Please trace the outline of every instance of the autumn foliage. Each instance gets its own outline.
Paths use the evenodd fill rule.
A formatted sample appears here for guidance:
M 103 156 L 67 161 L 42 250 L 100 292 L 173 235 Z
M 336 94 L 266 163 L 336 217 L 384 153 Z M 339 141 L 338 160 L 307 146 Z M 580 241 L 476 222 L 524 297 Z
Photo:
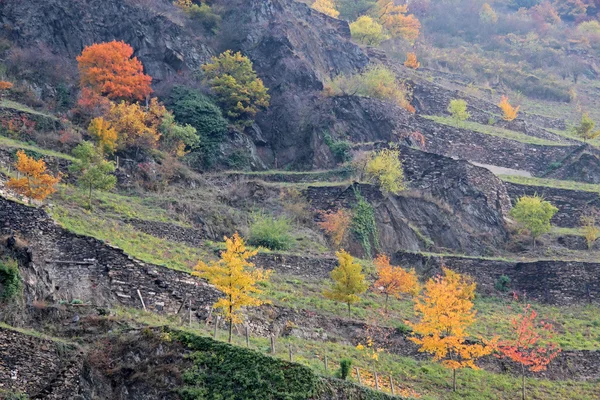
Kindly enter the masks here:
M 269 279 L 270 271 L 254 268 L 254 264 L 247 260 L 257 254 L 257 250 L 251 251 L 247 249 L 243 240 L 236 232 L 232 238 L 225 237 L 226 250 L 221 255 L 220 260 L 207 264 L 201 261 L 194 267 L 193 275 L 203 278 L 216 287 L 224 295 L 212 307 L 218 309 L 229 323 L 229 342 L 231 342 L 233 324 L 242 322 L 240 311 L 242 307 L 259 306 L 264 303 L 255 296 L 262 292 L 257 286 L 258 282 L 263 282 Z
M 395 5 L 393 0 L 378 0 L 376 4 L 375 11 L 380 22 L 386 29 L 392 37 L 400 37 L 412 43 L 418 38 L 421 27 L 420 21 L 412 14 L 408 14 L 408 5 Z
M 116 104 L 112 104 L 106 119 L 118 134 L 117 143 L 117 148 L 124 148 L 131 147 L 141 149 L 145 149 L 156 148 L 160 137 L 159 128 L 167 109 L 154 97 L 147 108 L 143 107 L 136 103 L 130 104 L 123 102 Z
M 354 260 L 350 254 L 343 250 L 336 252 L 338 259 L 338 266 L 331 272 L 331 276 L 333 283 L 330 289 L 324 291 L 324 296 L 329 299 L 347 304 L 348 311 L 348 315 L 351 316 L 351 305 L 359 301 L 360 299 L 359 295 L 365 292 L 368 288 L 368 284 L 365 279 L 365 275 L 362 272 L 362 266 Z
M 18 172 L 25 176 L 18 178 L 11 178 L 7 184 L 8 188 L 28 198 L 30 202 L 33 199 L 42 201 L 48 196 L 56 191 L 55 186 L 60 180 L 60 176 L 54 177 L 46 172 L 47 168 L 46 164 L 42 159 L 38 160 L 28 156 L 21 149 L 17 153 L 18 158 L 15 166 Z
M 101 117 L 99 117 L 92 120 L 89 125 L 88 130 L 89 134 L 98 142 L 100 148 L 103 152 L 112 153 L 116 150 L 117 140 L 117 134 L 116 130 L 112 127 L 108 121 Z
M 133 54 L 133 47 L 121 41 L 113 41 L 111 42 L 94 44 L 85 48 L 81 55 L 77 57 L 81 88 L 87 88 L 95 93 L 112 99 L 137 100 L 144 100 L 152 91 L 150 86 L 152 78 L 144 73 L 142 64 Z
M 518 315 L 512 322 L 512 328 L 514 336 L 511 340 L 506 340 L 498 342 L 498 347 L 499 357 L 507 358 L 521 365 L 522 381 L 522 399 L 525 399 L 525 382 L 524 378 L 525 368 L 532 372 L 539 372 L 547 369 L 548 365 L 561 351 L 558 345 L 552 341 L 554 330 L 553 326 L 549 323 L 537 320 L 538 315 L 528 303 L 522 314 Z
M 405 66 L 412 69 L 417 69 L 420 67 L 420 63 L 417 59 L 416 53 L 412 52 L 408 52 L 406 56 L 407 56 L 405 63 L 404 61 L 404 66 Z
M 435 361 L 439 361 L 446 367 L 453 370 L 453 389 L 456 390 L 456 370 L 464 368 L 479 369 L 475 364 L 475 360 L 481 357 L 493 353 L 494 343 L 472 344 L 468 341 L 468 329 L 476 320 L 476 312 L 473 308 L 473 301 L 475 294 L 475 284 L 470 277 L 463 276 L 444 267 L 442 276 L 437 276 L 428 280 L 424 287 L 424 292 L 415 299 L 415 311 L 419 318 L 418 322 L 409 324 L 415 333 L 415 337 L 409 338 L 420 347 L 418 351 L 432 354 Z
M 340 247 L 346 236 L 350 226 L 352 218 L 351 212 L 345 209 L 340 209 L 335 212 L 331 211 L 319 211 L 322 221 L 318 222 L 319 227 L 324 230 L 331 240 L 336 248 Z
M 389 296 L 400 298 L 402 294 L 406 294 L 417 295 L 419 288 L 418 279 L 414 269 L 408 271 L 398 266 L 391 266 L 389 257 L 385 255 L 379 255 L 374 261 L 377 271 L 378 280 L 373 285 L 374 290 L 385 295 L 385 310 L 387 313 Z
M 4 94 L 5 92 L 13 88 L 14 85 L 10 82 L 2 80 L 1 82 L 0 80 L 0 99 Z
M 516 119 L 517 116 L 520 108 L 520 106 L 513 107 L 509 102 L 508 97 L 506 96 L 502 96 L 500 103 L 498 105 L 501 109 L 503 113 L 503 119 L 507 121 L 511 121 L 515 119 Z
M 331 17 L 336 18 L 338 17 L 340 13 L 338 12 L 336 8 L 333 0 L 316 0 L 311 7 L 316 10 Z

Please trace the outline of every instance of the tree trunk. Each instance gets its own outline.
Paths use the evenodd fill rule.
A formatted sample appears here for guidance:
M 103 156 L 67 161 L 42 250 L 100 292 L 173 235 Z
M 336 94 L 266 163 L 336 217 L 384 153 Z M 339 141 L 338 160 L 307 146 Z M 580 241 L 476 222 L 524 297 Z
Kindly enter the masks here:
M 92 202 L 91 204 L 92 198 L 92 187 L 91 183 L 89 189 L 88 206 L 89 210 L 93 209 L 92 208 Z
M 232 307 L 230 304 L 229 309 L 229 331 L 228 342 L 231 343 L 232 343 L 232 336 L 233 320 L 232 311 Z
M 525 400 L 525 373 L 524 364 L 521 364 L 522 380 L 522 400 Z
M 387 315 L 388 311 L 388 303 L 389 295 L 390 294 L 386 293 L 385 304 L 385 312 Z
M 457 388 L 456 379 L 456 369 L 453 369 L 453 390 L 455 393 Z

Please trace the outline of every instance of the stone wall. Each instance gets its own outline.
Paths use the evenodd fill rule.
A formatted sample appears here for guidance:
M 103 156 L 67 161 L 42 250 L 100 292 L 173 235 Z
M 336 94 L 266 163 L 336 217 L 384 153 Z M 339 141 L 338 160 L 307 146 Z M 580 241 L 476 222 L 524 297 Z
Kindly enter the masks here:
M 513 204 L 517 201 L 518 198 L 525 195 L 530 196 L 536 194 L 541 196 L 546 200 L 552 203 L 559 210 L 552 219 L 552 224 L 562 227 L 579 227 L 582 214 L 588 209 L 593 208 L 600 209 L 600 198 L 598 193 L 565 189 L 561 189 L 542 186 L 525 185 L 506 182 L 505 186 Z
M 81 367 L 81 358 L 73 346 L 48 340 L 0 327 L 0 389 L 16 393 L 26 393 L 32 398 L 40 398 L 51 400 L 70 399 L 75 392 L 78 385 L 78 374 Z
M 414 253 L 398 252 L 394 256 L 392 261 L 405 267 L 414 268 L 423 276 L 431 276 L 439 272 L 442 264 L 458 272 L 472 276 L 475 280 L 481 293 L 492 295 L 497 293 L 494 287 L 496 282 L 500 276 L 505 275 L 511 279 L 510 290 L 514 290 L 520 295 L 526 294 L 527 298 L 544 303 L 562 305 L 589 303 L 600 304 L 600 263 L 544 260 L 527 262 L 470 258 L 455 256 L 440 257 Z
M 160 312 L 176 313 L 188 299 L 192 299 L 192 309 L 204 308 L 213 302 L 217 294 L 215 290 L 199 280 L 191 277 L 188 273 L 176 271 L 163 267 L 144 263 L 130 257 L 121 250 L 93 238 L 73 234 L 58 226 L 43 210 L 29 207 L 0 197 L 0 232 L 1 244 L 7 244 L 11 235 L 19 238 L 28 255 L 22 264 L 24 277 L 27 284 L 26 294 L 28 302 L 46 299 L 54 302 L 62 300 L 69 302 L 75 299 L 96 305 L 111 306 L 119 304 L 123 306 L 141 308 L 141 296 L 148 310 Z

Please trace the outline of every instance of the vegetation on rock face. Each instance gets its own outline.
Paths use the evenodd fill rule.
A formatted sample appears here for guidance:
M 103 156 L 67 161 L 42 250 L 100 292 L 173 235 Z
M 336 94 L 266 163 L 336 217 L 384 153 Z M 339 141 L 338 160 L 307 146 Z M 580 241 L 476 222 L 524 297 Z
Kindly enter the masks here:
M 515 119 L 516 119 L 517 116 L 520 108 L 520 106 L 513 107 L 509 102 L 508 97 L 506 96 L 502 96 L 500 103 L 498 105 L 502 111 L 503 113 L 503 119 L 507 121 L 511 121 Z
M 370 65 L 364 72 L 348 76 L 341 74 L 334 78 L 325 89 L 334 95 L 353 95 L 377 98 L 390 101 L 414 113 L 414 109 L 410 103 L 409 98 L 409 92 L 406 86 L 402 82 L 398 81 L 392 70 L 380 65 Z
M 470 118 L 470 114 L 467 110 L 467 104 L 465 100 L 459 99 L 454 99 L 449 102 L 448 111 L 456 121 L 464 121 Z
M 236 121 L 242 126 L 248 126 L 252 124 L 257 113 L 269 106 L 270 97 L 267 89 L 254 70 L 252 62 L 239 52 L 234 53 L 228 49 L 217 57 L 213 57 L 211 62 L 202 66 L 205 78 L 217 98 L 218 102 L 229 117 Z
M 370 159 L 366 162 L 365 173 L 366 177 L 370 182 L 374 183 L 385 193 L 397 194 L 406 189 L 406 184 L 404 180 L 404 172 L 400 158 L 400 154 L 399 150 L 389 149 L 383 149 L 379 151 L 372 153 Z
M 6 302 L 14 300 L 22 294 L 23 286 L 18 264 L 14 259 L 0 259 L 0 299 L 2 302 Z
M 354 260 L 352 256 L 343 250 L 341 250 L 335 253 L 338 258 L 338 265 L 331 273 L 331 278 L 333 281 L 331 288 L 324 291 L 324 296 L 329 299 L 339 302 L 346 303 L 348 310 L 348 316 L 351 317 L 351 305 L 359 301 L 359 296 L 367 291 L 368 285 L 365 279 L 365 275 L 362 272 L 362 266 Z
M 313 3 L 312 8 L 318 11 L 331 17 L 336 18 L 338 17 L 340 13 L 338 12 L 336 8 L 333 0 L 317 0 Z
M 536 239 L 541 235 L 550 231 L 551 229 L 550 221 L 558 209 L 549 202 L 544 200 L 539 196 L 535 195 L 533 196 L 524 196 L 520 198 L 510 212 L 510 215 L 524 228 L 529 232 L 533 239 L 534 248 L 535 247 Z
M 387 39 L 387 37 L 383 30 L 383 26 L 375 20 L 367 15 L 363 15 L 354 22 L 350 24 L 352 38 L 358 42 L 366 45 L 377 46 L 383 41 Z
M 379 236 L 375 219 L 375 213 L 373 208 L 369 202 L 362 196 L 358 190 L 355 190 L 355 195 L 357 202 L 352 211 L 352 216 L 351 229 L 360 243 L 367 257 L 371 259 L 374 250 L 379 249 Z

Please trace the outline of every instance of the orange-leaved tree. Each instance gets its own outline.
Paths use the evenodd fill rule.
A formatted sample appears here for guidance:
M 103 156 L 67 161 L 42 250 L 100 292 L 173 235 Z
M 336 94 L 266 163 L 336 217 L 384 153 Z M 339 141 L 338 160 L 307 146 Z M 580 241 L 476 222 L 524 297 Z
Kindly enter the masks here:
M 523 400 L 525 399 L 525 368 L 532 372 L 537 372 L 546 370 L 547 366 L 561 351 L 557 343 L 552 342 L 554 331 L 553 326 L 549 323 L 537 320 L 538 315 L 534 309 L 528 304 L 523 311 L 523 313 L 518 315 L 512 322 L 513 339 L 501 341 L 498 344 L 499 357 L 507 358 L 521 365 L 522 388 L 521 392 Z
M 144 74 L 142 64 L 136 57 L 132 57 L 134 52 L 131 46 L 121 41 L 113 41 L 104 43 L 97 43 L 85 48 L 81 55 L 77 57 L 81 88 L 89 88 L 94 92 L 112 99 L 135 100 L 144 100 L 152 91 L 150 86 L 152 79 L 149 75 Z
M 319 227 L 325 231 L 333 243 L 336 249 L 339 249 L 347 234 L 352 220 L 352 213 L 348 210 L 344 209 L 340 209 L 335 212 L 331 211 L 319 211 L 319 215 L 323 220 L 318 222 Z
M 416 295 L 419 290 L 418 278 L 414 269 L 408 271 L 398 266 L 391 266 L 389 257 L 385 255 L 379 255 L 374 261 L 377 270 L 378 278 L 373 285 L 374 290 L 385 295 L 385 311 L 387 314 L 389 295 L 399 298 L 403 294 L 407 294 Z
M 7 184 L 8 187 L 17 193 L 28 198 L 30 205 L 32 199 L 38 200 L 42 201 L 51 194 L 56 192 L 55 185 L 61 180 L 60 173 L 56 178 L 46 172 L 47 168 L 46 164 L 43 159 L 36 160 L 32 157 L 27 156 L 23 150 L 17 151 L 17 161 L 15 164 L 17 171 L 24 176 L 17 178 L 11 178 Z
M 420 63 L 417 59 L 416 53 L 412 52 L 408 52 L 406 56 L 407 56 L 405 63 L 404 61 L 404 66 L 405 66 L 412 69 L 418 69 L 420 65 Z
M 0 98 L 2 98 L 4 96 L 5 92 L 13 88 L 13 83 L 7 81 L 1 80 L 0 83 Z
M 253 251 L 247 250 L 243 240 L 236 231 L 232 238 L 225 237 L 226 250 L 222 252 L 220 260 L 207 264 L 201 261 L 195 266 L 192 274 L 205 279 L 225 295 L 212 305 L 215 308 L 220 310 L 225 319 L 229 324 L 229 342 L 232 342 L 232 330 L 233 324 L 243 322 L 240 313 L 242 307 L 260 306 L 263 302 L 255 296 L 263 292 L 256 286 L 260 282 L 268 281 L 271 272 L 256 268 L 248 259 L 257 254 L 257 250 Z
M 476 369 L 475 360 L 481 357 L 492 353 L 495 346 L 494 341 L 472 344 L 466 341 L 469 335 L 467 329 L 476 321 L 476 312 L 473 308 L 473 299 L 475 295 L 475 284 L 470 277 L 461 275 L 443 266 L 443 275 L 434 277 L 428 280 L 423 291 L 415 300 L 415 311 L 419 317 L 419 322 L 409 324 L 415 335 L 411 340 L 420 346 L 419 351 L 432 354 L 435 361 L 441 361 L 442 365 L 453 370 L 453 390 L 456 391 L 456 369 L 469 368 Z
M 415 42 L 419 35 L 421 27 L 420 21 L 412 14 L 408 14 L 408 5 L 395 5 L 394 0 L 378 0 L 373 12 L 375 13 L 380 22 L 393 37 L 400 37 L 412 43 Z
M 508 97 L 506 96 L 502 96 L 501 99 L 500 103 L 498 105 L 501 109 L 503 113 L 503 119 L 507 121 L 511 121 L 515 119 L 516 119 L 517 116 L 520 108 L 520 106 L 513 107 L 509 102 Z
M 338 258 L 338 266 L 332 271 L 330 275 L 333 281 L 331 288 L 324 291 L 323 293 L 326 298 L 336 301 L 346 303 L 348 310 L 348 316 L 351 317 L 351 304 L 358 302 L 360 299 L 359 295 L 365 293 L 368 287 L 368 284 L 365 279 L 365 275 L 362 272 L 362 266 L 354 260 L 352 256 L 343 249 L 335 253 Z
M 118 136 L 116 130 L 112 127 L 110 123 L 101 117 L 92 119 L 88 128 L 88 132 L 98 143 L 100 149 L 104 152 L 109 153 L 113 153 L 116 149 Z

